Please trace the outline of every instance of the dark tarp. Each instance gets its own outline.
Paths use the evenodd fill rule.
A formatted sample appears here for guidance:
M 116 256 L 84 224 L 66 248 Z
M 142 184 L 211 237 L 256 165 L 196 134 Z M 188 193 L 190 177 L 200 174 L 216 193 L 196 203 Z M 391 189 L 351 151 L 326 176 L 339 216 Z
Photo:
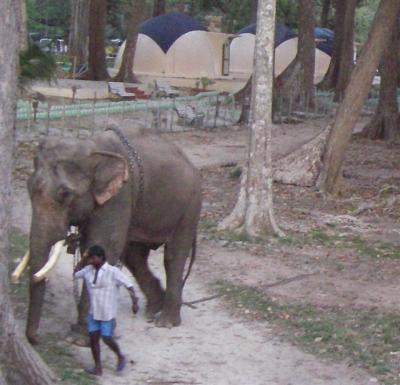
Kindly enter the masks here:
M 177 12 L 171 12 L 173 13 L 164 14 L 147 20 L 140 25 L 139 32 L 148 36 L 154 40 L 161 48 L 166 53 L 168 50 L 179 37 L 188 32 L 200 30 L 201 31 L 207 30 L 197 21 L 188 15 Z
M 276 25 L 275 36 L 275 47 L 279 46 L 279 45 L 285 41 L 295 37 L 297 36 L 290 28 L 285 25 L 281 23 L 277 23 Z M 256 32 L 256 24 L 252 24 L 242 29 L 237 33 L 239 34 L 244 33 L 248 33 L 255 34 Z
M 314 35 L 317 40 L 317 48 L 331 56 L 333 51 L 333 43 L 334 35 L 333 31 L 327 28 L 317 27 L 314 30 Z M 297 34 L 288 27 L 281 23 L 276 23 L 275 40 L 275 48 L 281 44 L 285 41 L 298 36 Z M 256 24 L 251 24 L 238 32 L 238 34 L 247 33 L 256 34 Z
M 333 52 L 333 48 L 334 32 L 328 28 L 316 27 L 314 30 L 314 34 L 316 39 L 318 39 L 317 44 L 317 48 L 331 56 Z

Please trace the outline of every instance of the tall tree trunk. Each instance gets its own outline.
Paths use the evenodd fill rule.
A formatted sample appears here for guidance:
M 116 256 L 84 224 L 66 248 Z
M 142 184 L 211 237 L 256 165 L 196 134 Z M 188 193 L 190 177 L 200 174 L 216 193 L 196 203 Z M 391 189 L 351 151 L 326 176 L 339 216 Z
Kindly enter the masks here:
M 256 23 L 257 21 L 257 16 L 258 0 L 251 0 L 251 21 L 252 23 Z
M 342 166 L 345 152 L 351 139 L 352 132 L 360 113 L 363 104 L 370 88 L 376 70 L 382 57 L 383 52 L 387 49 L 396 23 L 396 19 L 400 9 L 400 2 L 397 0 L 381 0 L 367 41 L 364 46 L 355 68 L 351 76 L 350 81 L 345 93 L 344 98 L 338 109 L 332 129 L 329 136 L 326 151 L 324 155 L 323 165 L 318 183 L 318 187 L 325 193 L 336 193 L 340 188 L 339 183 L 341 176 Z
M 338 101 L 342 100 L 346 88 L 349 82 L 352 69 L 354 65 L 354 53 L 355 19 L 355 14 L 358 0 L 346 0 L 346 5 L 345 16 L 343 22 L 343 31 L 342 31 L 344 38 L 342 42 L 337 83 L 335 89 L 335 100 Z
M 323 0 L 322 10 L 321 12 L 320 23 L 321 27 L 328 27 L 329 21 L 329 16 L 331 5 L 331 0 Z
M 17 23 L 18 43 L 19 51 L 22 51 L 28 48 L 28 41 L 27 20 L 27 16 L 26 5 L 25 0 L 16 0 L 15 3 L 16 8 L 17 12 Z
M 89 17 L 89 55 L 88 60 L 89 66 L 87 74 L 83 77 L 88 80 L 106 80 L 109 76 L 107 70 L 105 48 L 105 34 L 107 10 L 107 0 L 90 0 Z
M 380 68 L 381 81 L 380 86 L 380 92 L 378 105 L 374 115 L 370 122 L 364 128 L 363 135 L 371 139 L 383 139 L 389 142 L 393 142 L 399 132 L 399 115 L 397 99 L 397 87 L 400 69 L 398 52 L 400 47 L 399 30 L 399 22 L 397 22 L 397 27 L 394 32 L 390 43 L 384 55 Z
M 166 13 L 166 0 L 154 0 L 153 12 L 152 16 L 155 17 Z
M 71 0 L 71 16 L 69 40 L 69 55 L 77 67 L 87 63 L 88 57 L 89 20 L 89 12 L 90 0 Z
M 0 383 L 11 385 L 17 384 L 36 385 L 54 384 L 56 378 L 28 343 L 23 335 L 19 332 L 14 317 L 9 295 L 8 269 L 9 259 L 9 241 L 10 221 L 12 164 L 16 101 L 18 32 L 17 32 L 18 8 L 14 0 L 1 0 L 0 5 L 0 61 L 2 65 L 2 78 L 0 90 L 0 218 Z
M 273 73 L 274 40 L 276 0 L 259 0 L 258 6 L 255 54 L 255 67 L 253 77 L 253 90 L 248 160 L 247 167 L 242 177 L 241 188 L 236 206 L 231 215 L 220 224 L 220 228 L 227 229 L 239 229 L 252 236 L 257 236 L 269 233 L 282 234 L 275 221 L 273 211 L 272 188 L 271 132 L 272 124 L 272 95 Z
M 284 105 L 287 99 L 292 99 L 296 104 L 302 102 L 303 106 L 313 105 L 314 101 L 314 83 L 315 61 L 315 46 L 314 29 L 315 25 L 314 12 L 314 0 L 300 0 L 299 5 L 299 27 L 298 50 L 296 57 L 288 67 L 277 79 L 276 84 L 279 85 L 276 89 L 276 94 L 279 100 L 283 101 Z
M 335 89 L 335 100 L 341 100 L 348 84 L 351 71 L 353 67 L 354 45 L 354 30 L 355 10 L 359 0 L 336 0 L 336 18 L 334 36 L 335 36 L 331 63 L 323 81 L 320 85 L 320 88 L 325 89 Z
M 131 21 L 129 25 L 125 47 L 120 67 L 118 73 L 114 79 L 115 81 L 128 82 L 138 82 L 134 75 L 133 70 L 134 58 L 136 49 L 136 45 L 139 32 L 139 27 L 141 23 L 145 20 L 146 16 L 146 0 L 135 0 L 133 5 Z

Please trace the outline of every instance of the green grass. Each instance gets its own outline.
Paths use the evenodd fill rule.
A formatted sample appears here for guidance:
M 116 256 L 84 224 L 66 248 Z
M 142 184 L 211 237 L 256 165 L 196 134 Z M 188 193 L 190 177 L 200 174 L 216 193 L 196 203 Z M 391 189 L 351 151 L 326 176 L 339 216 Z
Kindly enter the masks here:
M 248 314 L 283 327 L 285 337 L 305 350 L 318 356 L 333 359 L 350 360 L 355 364 L 366 369 L 384 383 L 390 385 L 399 383 L 398 378 L 398 369 L 400 361 L 400 315 L 393 313 L 382 314 L 377 311 L 370 311 L 351 309 L 343 309 L 294 304 L 288 305 L 282 305 L 273 301 L 265 294 L 256 288 L 245 286 L 236 286 L 224 281 L 219 281 L 216 288 L 233 304 L 235 308 L 246 309 Z
M 81 365 L 70 348 L 65 342 L 61 340 L 59 335 L 49 334 L 45 334 L 41 336 L 41 342 L 35 348 L 49 366 L 53 369 L 60 379 L 60 384 L 71 385 L 92 385 L 96 384 L 93 378 L 80 369 Z M 24 319 L 26 315 L 26 311 L 28 295 L 29 280 L 26 273 L 21 278 L 19 284 L 11 284 L 10 291 L 14 309 L 15 316 L 20 319 Z M 11 246 L 10 271 L 16 266 L 16 259 L 22 257 L 27 250 L 29 241 L 26 235 L 16 229 L 12 229 L 10 236 Z
M 304 247 L 323 246 L 327 248 L 344 249 L 354 250 L 361 256 L 373 258 L 381 258 L 400 259 L 400 247 L 394 243 L 368 240 L 357 235 L 346 235 L 338 234 L 333 231 L 326 232 L 320 229 L 313 229 L 307 233 L 287 233 L 285 237 L 251 237 L 242 232 L 226 231 L 218 231 L 216 222 L 209 219 L 201 219 L 199 229 L 208 236 L 209 239 L 220 240 L 225 240 L 228 244 L 241 242 L 242 243 L 264 245 L 268 245 L 272 240 L 276 240 L 282 245 L 294 248 L 300 248 Z
M 92 385 L 96 384 L 95 380 L 91 376 L 87 374 L 80 368 L 80 364 L 68 346 L 64 342 L 60 342 L 59 336 L 54 334 L 47 334 L 41 339 L 41 343 L 35 348 L 49 366 L 54 369 L 60 379 L 60 384 L 77 385 Z

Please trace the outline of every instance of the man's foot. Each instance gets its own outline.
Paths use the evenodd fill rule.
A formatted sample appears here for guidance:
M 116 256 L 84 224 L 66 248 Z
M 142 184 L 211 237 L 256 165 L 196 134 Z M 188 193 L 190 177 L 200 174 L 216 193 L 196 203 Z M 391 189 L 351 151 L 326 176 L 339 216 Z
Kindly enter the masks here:
M 117 373 L 121 373 L 124 369 L 126 365 L 126 357 L 122 355 L 118 360 L 118 362 L 116 370 Z
M 89 374 L 98 376 L 102 376 L 102 369 L 94 367 L 95 368 L 85 368 L 85 372 Z

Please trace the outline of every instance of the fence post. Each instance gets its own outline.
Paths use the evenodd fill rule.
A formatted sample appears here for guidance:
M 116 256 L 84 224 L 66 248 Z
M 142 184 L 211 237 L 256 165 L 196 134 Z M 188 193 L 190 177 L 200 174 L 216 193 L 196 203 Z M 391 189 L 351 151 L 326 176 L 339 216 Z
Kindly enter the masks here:
M 50 113 L 51 105 L 49 104 L 47 104 L 47 111 L 46 128 L 46 136 L 50 135 L 49 134 L 49 129 L 50 117 Z
M 94 99 L 92 105 L 92 123 L 91 132 L 92 136 L 94 135 L 95 125 L 95 107 L 97 99 L 97 94 L 95 91 L 94 95 Z

